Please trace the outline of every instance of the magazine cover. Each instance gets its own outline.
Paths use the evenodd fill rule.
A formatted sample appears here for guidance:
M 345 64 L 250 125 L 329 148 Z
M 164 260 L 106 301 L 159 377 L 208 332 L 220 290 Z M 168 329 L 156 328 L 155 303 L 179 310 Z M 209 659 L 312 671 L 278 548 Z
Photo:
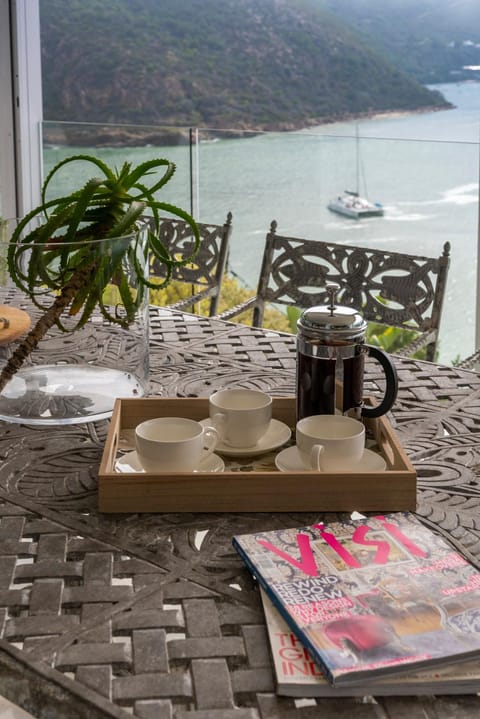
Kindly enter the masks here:
M 365 682 L 358 686 L 332 686 L 326 679 L 324 674 L 295 634 L 289 628 L 263 590 L 260 590 L 266 619 L 267 630 L 274 667 L 277 694 L 281 695 L 306 698 L 315 697 L 338 697 L 371 695 L 376 696 L 402 695 L 471 694 L 480 692 L 480 667 L 477 659 L 420 671 L 416 673 L 404 673 Z
M 480 573 L 441 537 L 425 527 L 410 513 L 401 512 L 354 520 L 320 523 L 300 529 L 285 529 L 233 537 L 234 546 L 282 616 L 319 664 L 332 685 L 358 683 L 374 677 L 473 658 L 480 654 Z

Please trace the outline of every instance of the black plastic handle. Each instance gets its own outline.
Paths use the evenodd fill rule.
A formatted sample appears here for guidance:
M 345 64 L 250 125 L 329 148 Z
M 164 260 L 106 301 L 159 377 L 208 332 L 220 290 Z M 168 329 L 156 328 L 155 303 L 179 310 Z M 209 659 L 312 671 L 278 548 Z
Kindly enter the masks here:
M 368 354 L 379 362 L 384 370 L 386 379 L 386 389 L 384 398 L 379 404 L 373 407 L 363 407 L 361 412 L 362 416 L 373 418 L 381 416 L 387 413 L 393 405 L 397 396 L 398 390 L 398 377 L 396 369 L 389 356 L 383 351 L 377 347 L 369 345 L 364 345 L 368 350 Z

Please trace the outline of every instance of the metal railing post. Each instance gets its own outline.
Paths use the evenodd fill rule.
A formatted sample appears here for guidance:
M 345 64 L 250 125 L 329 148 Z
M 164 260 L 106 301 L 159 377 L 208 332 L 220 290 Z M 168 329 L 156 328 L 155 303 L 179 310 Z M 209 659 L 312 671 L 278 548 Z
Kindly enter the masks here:
M 199 159 L 198 155 L 199 135 L 198 128 L 189 128 L 189 148 L 190 192 L 190 212 L 193 217 L 198 220 L 200 216 L 199 199 Z
M 478 153 L 478 177 L 479 181 L 478 188 L 477 219 L 477 269 L 476 292 L 475 321 L 475 346 L 474 351 L 480 348 L 480 138 L 479 136 Z

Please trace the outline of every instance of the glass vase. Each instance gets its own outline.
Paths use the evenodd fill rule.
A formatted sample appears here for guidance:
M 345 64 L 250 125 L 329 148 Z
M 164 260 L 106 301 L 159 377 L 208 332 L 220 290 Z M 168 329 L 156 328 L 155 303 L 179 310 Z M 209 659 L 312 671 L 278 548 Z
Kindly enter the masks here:
M 84 242 L 69 242 L 61 244 L 65 257 L 74 258 L 78 252 L 87 253 L 100 262 L 98 271 L 89 275 L 88 282 L 93 283 L 101 276 L 103 289 L 93 314 L 82 326 L 76 327 L 82 310 L 77 311 L 76 302 L 81 305 L 82 288 L 78 289 L 57 322 L 46 333 L 1 390 L 0 397 L 0 420 L 38 425 L 73 424 L 104 419 L 110 417 L 116 397 L 140 397 L 148 391 L 149 345 L 148 289 L 137 280 L 140 273 L 148 274 L 148 240 L 147 225 L 142 225 L 138 230 L 127 236 Z M 14 221 L 5 220 L 0 228 L 0 303 L 23 310 L 31 316 L 32 328 L 60 294 L 38 284 L 33 299 L 15 283 L 7 260 L 9 243 Z M 1 343 L 2 332 L 0 323 L 0 368 L 5 367 L 9 359 L 25 338 L 25 333 L 12 343 Z M 21 262 L 25 275 L 34 247 L 22 242 Z M 49 265 L 49 272 L 57 270 L 49 254 L 52 246 L 46 245 L 37 265 Z M 104 273 L 115 266 L 113 274 L 107 278 Z M 117 264 L 108 261 L 117 258 Z

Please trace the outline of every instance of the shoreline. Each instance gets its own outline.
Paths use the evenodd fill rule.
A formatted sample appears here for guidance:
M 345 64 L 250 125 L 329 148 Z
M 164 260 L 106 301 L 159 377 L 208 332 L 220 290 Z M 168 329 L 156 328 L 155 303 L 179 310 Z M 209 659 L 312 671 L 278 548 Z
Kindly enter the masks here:
M 310 127 L 317 127 L 321 125 L 328 125 L 365 119 L 371 120 L 374 119 L 393 119 L 393 118 L 437 112 L 448 110 L 455 109 L 455 105 L 447 101 L 444 106 L 433 105 L 409 110 L 395 109 L 383 111 L 368 111 L 360 113 L 346 113 L 342 115 L 319 118 L 315 118 L 305 123 L 292 124 L 290 131 L 306 130 Z M 279 131 L 272 128 L 264 131 Z
M 180 126 L 133 126 L 120 123 L 115 125 L 96 123 L 76 123 L 45 121 L 43 132 L 44 147 L 92 147 L 105 148 L 189 145 L 191 128 L 198 130 L 200 141 L 242 138 L 274 132 L 296 132 L 319 126 L 365 119 L 384 119 L 449 110 L 456 106 L 448 102 L 441 107 L 437 105 L 408 110 L 391 110 L 379 112 L 349 113 L 333 116 L 305 119 L 296 123 L 286 122 L 257 126 L 243 124 L 237 128 L 219 128 L 201 127 L 193 128 Z

